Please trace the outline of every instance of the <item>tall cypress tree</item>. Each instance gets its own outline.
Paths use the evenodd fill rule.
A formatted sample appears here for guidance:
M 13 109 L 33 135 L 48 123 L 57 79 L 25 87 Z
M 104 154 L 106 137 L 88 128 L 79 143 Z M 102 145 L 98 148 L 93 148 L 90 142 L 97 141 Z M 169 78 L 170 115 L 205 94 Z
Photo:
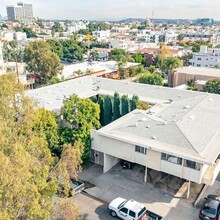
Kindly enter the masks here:
M 113 107 L 114 107 L 113 112 L 113 120 L 118 120 L 116 119 L 120 118 L 120 98 L 119 93 L 115 92 L 114 94 L 114 98 Z
M 100 107 L 100 122 L 103 127 L 104 125 L 104 97 L 103 96 L 99 96 L 98 99 L 98 103 Z
M 104 99 L 104 125 L 107 125 L 112 122 L 112 104 L 111 97 L 109 96 L 105 96 Z
M 129 111 L 129 100 L 127 95 L 123 95 L 122 98 L 121 102 L 122 100 L 122 116 L 126 115 Z
M 136 109 L 137 108 L 137 104 L 139 101 L 139 97 L 135 95 L 133 95 L 132 100 L 130 102 L 130 107 L 131 109 L 130 110 L 132 111 Z

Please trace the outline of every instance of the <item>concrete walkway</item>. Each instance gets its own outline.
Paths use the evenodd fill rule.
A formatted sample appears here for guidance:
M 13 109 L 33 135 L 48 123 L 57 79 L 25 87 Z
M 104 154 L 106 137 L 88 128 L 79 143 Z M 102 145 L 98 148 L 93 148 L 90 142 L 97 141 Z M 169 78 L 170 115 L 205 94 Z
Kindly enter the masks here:
M 126 177 L 119 173 L 114 170 L 114 168 L 108 172 L 102 175 L 102 166 L 94 165 L 88 169 L 84 171 L 79 175 L 79 179 L 89 182 L 95 185 L 95 187 L 86 190 L 87 193 L 99 199 L 108 203 L 118 196 L 129 199 L 134 199 L 146 205 L 147 209 L 159 214 L 168 220 L 198 220 L 199 210 L 198 208 L 194 208 L 191 203 L 184 199 L 176 198 L 172 195 L 168 193 L 154 188 L 149 183 L 145 184 L 140 181 L 140 179 L 136 179 L 128 175 Z

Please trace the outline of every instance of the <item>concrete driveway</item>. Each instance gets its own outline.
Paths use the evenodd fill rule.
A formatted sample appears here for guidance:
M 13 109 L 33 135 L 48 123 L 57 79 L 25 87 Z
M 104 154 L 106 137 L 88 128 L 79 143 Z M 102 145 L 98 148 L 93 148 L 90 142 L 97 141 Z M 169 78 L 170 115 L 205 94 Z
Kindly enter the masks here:
M 151 184 L 147 183 L 145 184 L 141 178 L 139 173 L 134 170 L 125 170 L 121 169 L 120 165 L 117 165 L 108 172 L 104 174 L 102 172 L 102 167 L 98 165 L 94 164 L 89 168 L 85 170 L 79 175 L 79 179 L 89 182 L 96 186 L 85 190 L 87 193 L 99 199 L 108 203 L 115 198 L 119 196 L 125 198 L 130 199 L 134 199 L 146 205 L 147 209 L 148 209 L 162 216 L 167 220 L 198 220 L 199 210 L 198 208 L 194 208 L 186 199 L 179 198 L 169 193 L 154 188 Z

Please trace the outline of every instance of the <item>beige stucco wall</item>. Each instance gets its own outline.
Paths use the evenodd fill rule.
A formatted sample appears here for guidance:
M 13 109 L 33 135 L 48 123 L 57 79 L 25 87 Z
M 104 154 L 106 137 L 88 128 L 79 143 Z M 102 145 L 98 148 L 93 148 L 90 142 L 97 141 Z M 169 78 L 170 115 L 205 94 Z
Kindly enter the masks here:
M 127 160 L 131 162 L 135 162 L 134 159 L 134 153 L 135 149 L 134 145 L 129 144 L 124 142 L 119 141 L 106 137 L 99 135 L 96 131 L 92 130 L 91 132 L 92 144 L 92 149 L 102 152 L 111 156 L 113 156 L 122 159 Z
M 161 153 L 147 148 L 147 155 L 135 152 L 135 145 L 130 144 L 120 141 L 105 137 L 101 135 L 96 131 L 91 131 L 92 145 L 92 149 L 104 153 L 104 172 L 106 172 L 116 164 L 120 160 L 118 159 L 123 159 L 128 161 L 142 165 L 152 169 L 166 173 L 185 179 L 198 183 L 201 183 L 202 178 L 204 174 L 207 169 L 207 165 L 203 165 L 199 171 L 189 168 L 174 163 L 162 160 L 161 159 Z
M 147 162 L 146 166 L 150 168 L 155 170 L 160 171 L 161 161 L 161 153 L 159 152 L 148 149 L 147 154 Z
M 193 80 L 195 81 L 200 80 L 207 80 L 205 81 L 216 79 L 220 79 L 220 77 L 208 76 L 208 72 L 207 71 L 207 76 L 201 75 L 194 75 L 182 73 L 178 72 L 180 73 L 175 73 L 174 76 L 173 86 L 175 87 L 180 85 L 185 84 L 188 82 L 186 81 Z

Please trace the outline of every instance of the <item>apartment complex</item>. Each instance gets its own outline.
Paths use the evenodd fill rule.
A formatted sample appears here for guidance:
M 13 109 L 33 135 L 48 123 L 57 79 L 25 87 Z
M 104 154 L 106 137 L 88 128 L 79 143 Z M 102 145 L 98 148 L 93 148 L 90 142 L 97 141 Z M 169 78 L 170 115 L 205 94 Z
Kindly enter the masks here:
M 33 22 L 33 8 L 32 3 L 17 2 L 17 6 L 7 6 L 7 12 L 8 20 L 11 21 L 18 21 L 26 23 L 30 23 Z
M 197 53 L 193 53 L 193 56 L 191 60 L 190 58 L 190 63 L 192 66 L 199 67 L 220 67 L 220 49 L 216 48 L 210 49 L 207 48 L 207 46 L 201 46 L 200 49 L 201 50 Z
M 141 101 L 149 103 L 151 107 L 148 111 L 136 110 L 131 112 L 97 131 L 93 130 L 91 132 L 92 149 L 91 160 L 94 162 L 103 166 L 103 173 L 109 170 L 122 159 L 138 164 L 144 167 L 147 173 L 148 168 L 176 176 L 199 184 L 203 183 L 209 185 L 213 184 L 220 170 L 220 162 L 218 158 L 220 151 L 219 143 L 220 139 L 219 133 L 220 121 L 219 113 L 220 99 L 218 95 L 189 91 L 185 91 L 169 88 L 102 78 L 87 76 L 27 92 L 27 95 L 37 101 L 40 107 L 59 112 L 63 104 L 63 100 L 73 94 L 77 94 L 81 97 L 89 97 L 101 95 L 109 95 L 113 97 L 115 90 L 121 95 L 127 95 L 130 99 L 135 92 Z

